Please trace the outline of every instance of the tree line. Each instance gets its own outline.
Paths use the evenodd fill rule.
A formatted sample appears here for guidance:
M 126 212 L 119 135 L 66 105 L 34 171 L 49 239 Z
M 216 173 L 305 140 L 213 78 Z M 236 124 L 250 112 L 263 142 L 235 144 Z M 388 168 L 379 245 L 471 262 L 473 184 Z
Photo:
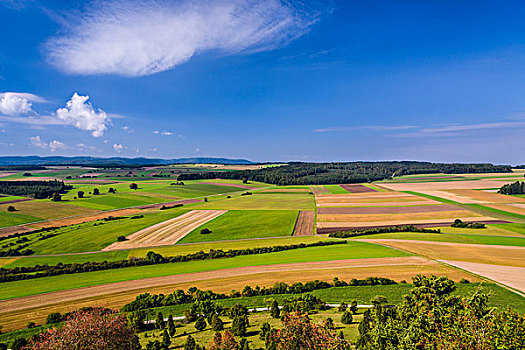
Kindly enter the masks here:
M 336 163 L 311 163 L 293 162 L 283 166 L 265 168 L 253 170 L 231 171 L 208 171 L 185 173 L 178 176 L 178 181 L 216 178 L 241 180 L 245 178 L 249 180 L 279 185 L 306 185 L 352 183 L 360 183 L 384 180 L 403 175 L 438 173 L 450 174 L 499 172 L 504 173 L 513 172 L 510 166 L 481 163 L 477 164 L 455 164 L 423 162 L 401 161 L 393 162 L 358 162 Z
M 334 277 L 332 283 L 328 282 L 316 280 L 304 283 L 298 282 L 292 284 L 288 284 L 284 282 L 275 282 L 272 287 L 255 287 L 247 286 L 241 291 L 233 291 L 228 295 L 207 290 L 203 291 L 195 287 L 190 288 L 187 292 L 179 289 L 168 295 L 158 294 L 143 293 L 137 296 L 135 300 L 123 306 L 121 311 L 126 312 L 130 312 L 158 307 L 193 303 L 195 302 L 214 301 L 233 298 L 288 294 L 301 294 L 310 292 L 321 289 L 349 286 L 364 286 L 387 285 L 398 284 L 393 280 L 388 278 L 376 277 L 369 277 L 365 279 L 353 279 L 347 282 Z
M 510 184 L 506 184 L 502 186 L 498 192 L 498 193 L 508 195 L 512 195 L 525 194 L 525 182 L 516 181 L 516 182 Z
M 30 196 L 36 199 L 43 199 L 51 197 L 55 193 L 64 193 L 74 187 L 70 185 L 66 185 L 63 181 L 52 180 L 48 181 L 0 181 L 0 193 L 15 196 Z
M 429 233 L 434 233 L 439 234 L 441 233 L 440 229 L 435 229 L 419 228 L 412 225 L 407 225 L 403 226 L 399 226 L 381 227 L 369 229 L 349 231 L 339 231 L 331 233 L 327 236 L 335 238 L 347 238 L 366 235 L 370 235 L 384 233 L 406 232 Z
M 8 269 L 4 268 L 0 268 L 0 283 L 21 280 L 41 278 L 52 276 L 124 268 L 129 267 L 182 262 L 202 260 L 228 258 L 244 255 L 253 255 L 270 253 L 304 248 L 344 244 L 348 241 L 321 241 L 307 244 L 278 245 L 269 247 L 261 247 L 242 249 L 234 249 L 225 251 L 221 250 L 211 250 L 207 252 L 200 251 L 200 252 L 183 255 L 171 256 L 166 257 L 152 251 L 148 252 L 145 258 L 135 258 L 113 261 L 59 264 L 53 266 L 43 265 L 37 265 L 29 267 L 19 267 Z

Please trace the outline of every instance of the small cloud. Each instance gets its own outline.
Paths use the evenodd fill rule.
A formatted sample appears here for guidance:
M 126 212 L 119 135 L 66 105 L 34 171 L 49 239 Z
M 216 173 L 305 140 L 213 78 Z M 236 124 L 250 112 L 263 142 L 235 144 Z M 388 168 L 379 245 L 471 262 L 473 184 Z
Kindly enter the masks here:
M 59 149 L 66 149 L 67 145 L 64 143 L 60 141 L 56 140 L 54 140 L 48 143 L 44 141 L 39 137 L 41 136 L 37 136 L 33 137 L 30 137 L 30 145 L 34 147 L 43 149 L 47 149 L 49 148 L 51 152 L 54 152 Z
M 173 132 L 165 131 L 159 132 L 161 131 L 156 130 L 152 133 L 157 134 L 158 134 L 166 136 L 170 136 L 174 134 Z
M 47 148 L 47 143 L 43 142 L 40 137 L 41 136 L 37 136 L 33 137 L 30 137 L 30 142 L 31 146 L 39 148 Z
M 183 135 L 180 134 L 176 136 L 181 139 L 185 139 L 187 138 Z
M 127 148 L 121 144 L 113 144 L 113 149 L 118 153 L 122 152 L 122 151 Z
M 18 116 L 26 114 L 33 112 L 32 107 L 32 102 L 46 102 L 46 100 L 38 96 L 28 93 L 3 92 L 5 93 L 0 93 L 0 113 L 10 116 Z
M 339 132 L 359 130 L 365 130 L 386 131 L 399 130 L 408 129 L 412 129 L 419 128 L 419 126 L 408 125 L 394 126 L 387 126 L 378 125 L 374 126 L 355 126 L 351 127 L 345 126 L 341 126 L 325 128 L 315 129 L 314 131 L 319 133 L 332 132 Z
M 97 147 L 91 146 L 89 146 L 83 143 L 80 143 L 76 145 L 79 150 L 95 150 L 96 148 Z
M 202 151 L 199 149 L 201 148 L 197 148 L 193 151 L 198 152 Z
M 134 130 L 132 129 L 128 126 L 123 126 L 121 129 L 129 133 L 129 134 L 134 133 Z
M 92 136 L 97 137 L 101 137 L 106 129 L 110 121 L 106 113 L 99 108 L 96 112 L 91 103 L 87 102 L 90 96 L 80 96 L 75 92 L 71 99 L 66 103 L 66 107 L 58 109 L 56 112 L 57 117 L 68 125 L 72 125 L 82 130 L 91 131 Z

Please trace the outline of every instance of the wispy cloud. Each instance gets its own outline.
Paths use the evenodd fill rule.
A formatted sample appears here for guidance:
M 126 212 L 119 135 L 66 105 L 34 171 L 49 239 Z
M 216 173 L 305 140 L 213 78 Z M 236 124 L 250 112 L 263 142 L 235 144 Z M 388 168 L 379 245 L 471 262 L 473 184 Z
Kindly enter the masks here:
M 396 126 L 375 125 L 373 126 L 340 126 L 324 128 L 315 129 L 314 131 L 319 133 L 332 132 L 339 132 L 359 130 L 366 130 L 385 131 L 411 129 L 419 128 L 419 126 L 406 125 Z
M 449 137 L 458 136 L 466 133 L 466 132 L 487 130 L 504 129 L 508 129 L 525 128 L 525 122 L 517 121 L 504 121 L 502 122 L 481 123 L 475 124 L 458 124 L 439 126 L 422 128 L 413 132 L 396 134 L 397 137 L 423 137 L 432 135 L 436 136 Z
M 44 149 L 48 149 L 52 152 L 55 152 L 56 150 L 68 148 L 66 144 L 63 142 L 57 140 L 53 140 L 48 143 L 48 142 L 42 140 L 40 136 L 36 136 L 34 137 L 30 137 L 30 144 L 32 147 Z
M 173 132 L 165 131 L 160 131 L 156 130 L 152 133 L 161 135 L 166 136 L 170 136 L 175 134 Z
M 329 8 L 326 1 L 234 0 L 196 0 L 162 1 L 115 0 L 111 1 L 94 1 L 83 14 L 72 13 L 68 19 L 69 25 L 64 27 L 64 34 L 50 39 L 45 46 L 48 58 L 57 68 L 73 74 L 116 74 L 128 76 L 141 76 L 168 70 L 187 61 L 195 55 L 207 52 L 214 52 L 228 55 L 249 53 L 274 49 L 285 45 L 306 33 Z

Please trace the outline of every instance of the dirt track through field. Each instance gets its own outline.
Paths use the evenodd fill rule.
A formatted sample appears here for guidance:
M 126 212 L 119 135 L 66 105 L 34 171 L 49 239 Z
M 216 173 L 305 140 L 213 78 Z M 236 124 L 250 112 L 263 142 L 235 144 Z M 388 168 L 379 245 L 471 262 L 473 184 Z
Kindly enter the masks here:
M 440 260 L 441 261 L 448 264 L 490 279 L 525 293 L 525 268 L 523 267 L 504 266 L 498 265 L 467 262 L 458 261 Z
M 48 293 L 0 301 L 0 314 L 34 307 L 36 305 L 41 306 L 108 294 L 153 287 L 157 286 L 174 285 L 178 283 L 236 276 L 243 276 L 261 273 L 279 273 L 285 271 L 293 271 L 356 268 L 362 267 L 415 265 L 422 266 L 434 265 L 438 263 L 424 258 L 413 256 L 409 257 L 372 258 L 364 259 L 355 259 L 285 264 L 241 267 L 221 270 L 191 273 L 113 283 L 101 285 Z
M 293 236 L 309 236 L 313 235 L 313 231 L 315 218 L 315 211 L 300 211 L 298 216 L 294 227 Z
M 169 220 L 156 224 L 127 236 L 127 241 L 114 243 L 103 249 L 104 251 L 122 249 L 130 249 L 135 248 L 175 244 L 181 239 L 198 227 L 215 218 L 225 213 L 227 210 L 193 210 Z

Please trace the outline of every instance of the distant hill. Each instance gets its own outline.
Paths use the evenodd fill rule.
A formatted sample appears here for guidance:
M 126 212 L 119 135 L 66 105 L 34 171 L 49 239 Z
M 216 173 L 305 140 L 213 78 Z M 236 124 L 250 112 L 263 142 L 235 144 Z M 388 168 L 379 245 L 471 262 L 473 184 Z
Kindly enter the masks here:
M 131 165 L 154 165 L 177 164 L 197 164 L 201 163 L 212 164 L 223 164 L 240 165 L 255 164 L 254 162 L 244 159 L 213 158 L 205 157 L 170 159 L 148 158 L 136 158 L 114 157 L 109 158 L 87 157 L 74 157 L 52 156 L 47 157 L 33 156 L 5 156 L 0 158 L 0 165 L 4 166 L 11 165 L 102 165 L 106 164 Z

